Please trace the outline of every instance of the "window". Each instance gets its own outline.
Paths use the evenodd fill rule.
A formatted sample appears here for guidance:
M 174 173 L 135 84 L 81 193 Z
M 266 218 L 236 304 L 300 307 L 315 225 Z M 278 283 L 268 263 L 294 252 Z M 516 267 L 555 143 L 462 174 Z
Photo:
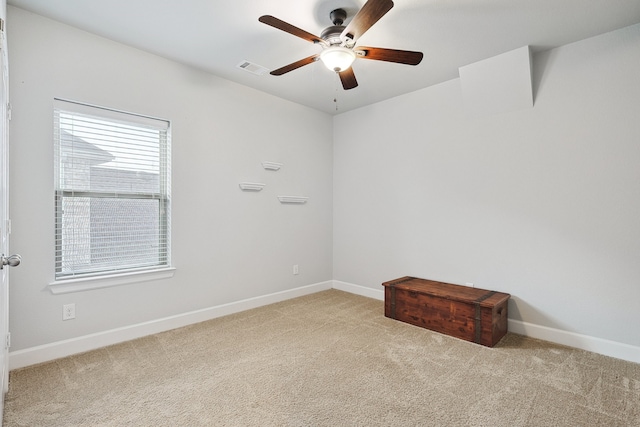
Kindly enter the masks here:
M 120 273 L 142 272 L 170 267 L 170 123 L 166 121 L 67 101 L 55 100 L 54 117 L 55 173 L 55 281 L 83 278 L 92 278 Z

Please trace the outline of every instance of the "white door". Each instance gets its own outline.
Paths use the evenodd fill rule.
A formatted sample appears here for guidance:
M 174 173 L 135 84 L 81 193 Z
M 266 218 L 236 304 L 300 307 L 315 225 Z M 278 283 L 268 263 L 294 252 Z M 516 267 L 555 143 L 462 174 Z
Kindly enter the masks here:
M 17 266 L 21 261 L 18 255 L 9 256 L 9 236 L 10 230 L 8 194 L 8 123 L 8 78 L 7 47 L 5 33 L 6 11 L 6 1 L 2 0 L 0 10 L 0 104 L 0 391 L 0 420 L 2 420 L 4 395 L 8 389 L 8 350 L 9 346 L 8 323 L 8 302 L 9 266 Z

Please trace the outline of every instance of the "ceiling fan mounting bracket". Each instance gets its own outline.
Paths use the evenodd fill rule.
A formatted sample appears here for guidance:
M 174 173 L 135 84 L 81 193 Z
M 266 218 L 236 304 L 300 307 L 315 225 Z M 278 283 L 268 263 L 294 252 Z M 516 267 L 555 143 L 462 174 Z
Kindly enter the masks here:
M 342 26 L 347 17 L 347 12 L 343 9 L 339 8 L 334 10 L 330 12 L 330 19 L 334 26 Z
M 345 46 L 351 48 L 354 46 L 355 46 L 355 42 L 354 38 L 352 34 L 348 34 L 343 38 L 343 42 Z

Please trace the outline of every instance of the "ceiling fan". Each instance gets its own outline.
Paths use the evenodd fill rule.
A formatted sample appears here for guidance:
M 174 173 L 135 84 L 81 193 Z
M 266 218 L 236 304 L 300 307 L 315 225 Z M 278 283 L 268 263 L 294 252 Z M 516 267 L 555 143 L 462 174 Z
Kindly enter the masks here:
M 348 16 L 344 9 L 335 9 L 329 14 L 333 25 L 324 29 L 319 37 L 270 15 L 260 16 L 259 21 L 313 43 L 321 45 L 322 49 L 320 53 L 312 55 L 270 72 L 271 75 L 279 76 L 311 63 L 321 60 L 329 69 L 338 73 L 344 90 L 352 89 L 358 86 L 356 78 L 351 65 L 356 58 L 384 61 L 412 65 L 418 65 L 424 56 L 422 52 L 359 46 L 355 46 L 358 39 L 394 6 L 393 0 L 368 0 L 352 19 L 347 26 L 342 25 Z

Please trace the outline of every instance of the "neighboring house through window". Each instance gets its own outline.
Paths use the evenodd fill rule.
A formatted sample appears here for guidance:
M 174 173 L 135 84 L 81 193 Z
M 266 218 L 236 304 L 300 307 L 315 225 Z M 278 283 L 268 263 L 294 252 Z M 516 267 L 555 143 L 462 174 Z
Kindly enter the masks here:
M 170 268 L 170 123 L 164 120 L 66 101 L 55 100 L 54 117 L 55 164 L 55 277 L 57 281 Z

